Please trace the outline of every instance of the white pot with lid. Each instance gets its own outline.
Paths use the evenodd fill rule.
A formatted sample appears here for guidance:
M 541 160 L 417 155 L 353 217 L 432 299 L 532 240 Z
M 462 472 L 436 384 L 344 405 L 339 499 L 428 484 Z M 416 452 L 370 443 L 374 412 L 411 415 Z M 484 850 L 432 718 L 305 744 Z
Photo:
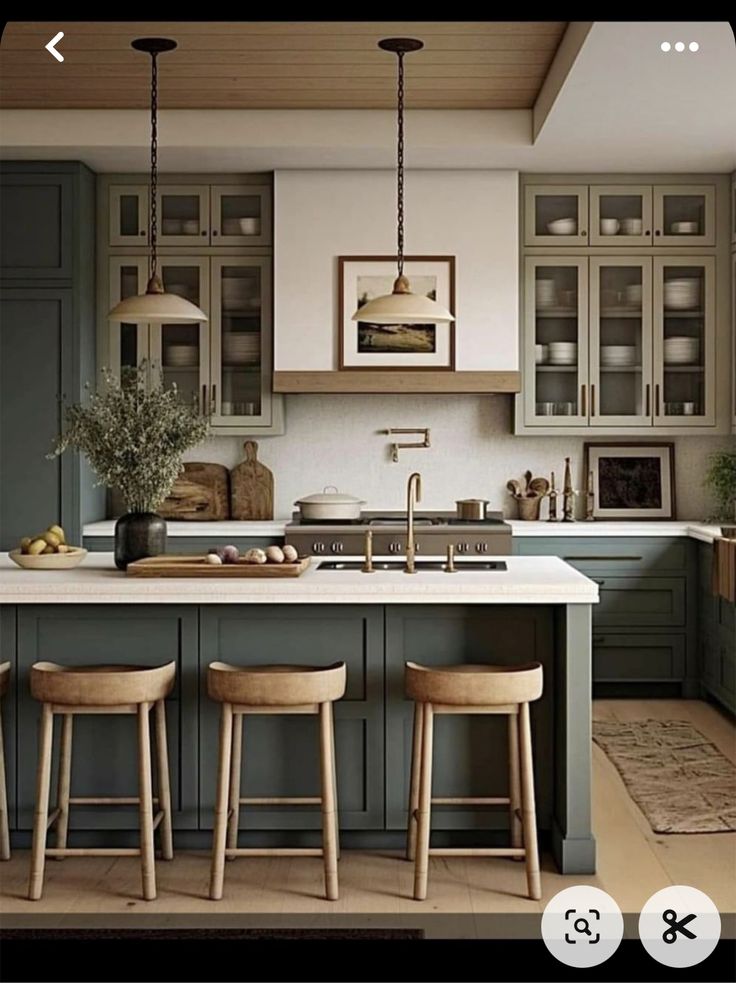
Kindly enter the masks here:
M 339 492 L 335 486 L 326 486 L 321 493 L 312 494 L 295 501 L 294 505 L 299 507 L 302 519 L 311 521 L 346 520 L 360 519 L 362 506 L 366 504 L 365 501 L 346 493 Z

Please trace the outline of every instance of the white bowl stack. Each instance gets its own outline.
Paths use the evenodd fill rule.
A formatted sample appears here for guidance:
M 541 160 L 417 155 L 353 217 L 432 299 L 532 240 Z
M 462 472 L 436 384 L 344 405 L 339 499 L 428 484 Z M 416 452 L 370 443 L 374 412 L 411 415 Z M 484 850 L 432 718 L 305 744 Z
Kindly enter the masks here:
M 625 287 L 624 295 L 627 306 L 642 306 L 643 290 L 642 284 L 636 284 L 630 284 Z
M 628 367 L 637 364 L 637 350 L 635 345 L 602 345 L 600 351 L 600 364 L 604 367 Z
M 199 352 L 197 344 L 177 344 L 173 343 L 165 346 L 164 353 L 164 366 L 174 368 L 189 368 L 198 366 L 199 362 Z
M 564 341 L 549 342 L 549 363 L 553 365 L 575 365 L 577 362 L 577 343 Z
M 577 219 L 570 217 L 566 217 L 550 221 L 547 225 L 547 230 L 550 235 L 560 235 L 567 236 L 577 234 Z
M 222 350 L 223 362 L 227 365 L 240 365 L 257 363 L 260 358 L 261 344 L 260 333 L 254 332 L 245 332 L 237 333 L 225 332 L 222 337 Z
M 663 289 L 664 307 L 668 309 L 690 309 L 698 307 L 700 298 L 700 279 L 696 277 L 689 278 L 678 278 L 665 281 Z
M 700 352 L 700 339 L 686 336 L 673 336 L 664 339 L 663 348 L 664 360 L 665 364 L 674 365 L 680 364 L 685 365 L 697 364 Z
M 535 282 L 535 296 L 537 308 L 549 308 L 555 306 L 556 302 L 556 281 L 552 279 L 538 278 Z

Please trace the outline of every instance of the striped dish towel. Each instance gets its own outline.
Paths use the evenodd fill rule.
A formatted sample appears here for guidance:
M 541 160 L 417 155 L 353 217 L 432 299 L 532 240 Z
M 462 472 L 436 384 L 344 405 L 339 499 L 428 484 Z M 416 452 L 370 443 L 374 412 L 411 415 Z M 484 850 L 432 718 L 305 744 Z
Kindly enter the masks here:
M 721 537 L 714 540 L 712 579 L 712 593 L 729 601 L 736 604 L 736 539 L 729 539 Z

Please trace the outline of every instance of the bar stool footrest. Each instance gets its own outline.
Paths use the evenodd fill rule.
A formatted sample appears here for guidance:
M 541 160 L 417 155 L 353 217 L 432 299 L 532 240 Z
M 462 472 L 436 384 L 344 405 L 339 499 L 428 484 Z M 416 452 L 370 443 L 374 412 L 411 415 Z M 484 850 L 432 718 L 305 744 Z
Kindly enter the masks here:
M 316 796 L 294 797 L 243 797 L 238 800 L 241 805 L 262 806 L 282 806 L 305 805 L 321 805 L 322 801 L 321 797 Z
M 526 848 L 484 848 L 460 847 L 458 848 L 430 848 L 428 852 L 430 856 L 456 856 L 481 857 L 485 856 L 492 857 L 526 857 Z
M 316 857 L 323 857 L 323 852 L 322 848 L 290 848 L 286 847 L 282 848 L 275 847 L 273 848 L 226 848 L 226 856 L 231 857 Z
M 451 805 L 464 806 L 474 805 L 483 806 L 493 806 L 510 805 L 510 799 L 507 797 L 432 797 L 430 801 L 432 805 L 440 805 L 447 806 Z
M 122 856 L 127 857 L 140 856 L 141 852 L 139 848 L 46 848 L 45 851 L 46 856 L 55 857 L 77 856 L 78 857 L 109 857 Z

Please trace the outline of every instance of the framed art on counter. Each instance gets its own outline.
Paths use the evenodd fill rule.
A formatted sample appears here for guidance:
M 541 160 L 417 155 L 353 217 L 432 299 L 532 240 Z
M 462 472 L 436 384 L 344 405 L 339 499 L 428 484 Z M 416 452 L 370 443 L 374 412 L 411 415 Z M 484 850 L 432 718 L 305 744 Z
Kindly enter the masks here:
M 391 293 L 396 274 L 396 258 L 391 256 L 339 256 L 338 266 L 339 370 L 407 369 L 454 370 L 454 323 L 405 325 L 381 325 L 351 320 L 353 313 L 373 298 Z M 426 295 L 453 312 L 455 308 L 455 256 L 409 256 L 404 258 L 404 273 L 408 277 L 413 293 Z
M 593 518 L 604 520 L 627 519 L 675 519 L 675 489 L 674 446 L 673 442 L 643 443 L 634 442 L 590 443 L 584 443 L 584 475 L 592 477 L 593 505 Z

